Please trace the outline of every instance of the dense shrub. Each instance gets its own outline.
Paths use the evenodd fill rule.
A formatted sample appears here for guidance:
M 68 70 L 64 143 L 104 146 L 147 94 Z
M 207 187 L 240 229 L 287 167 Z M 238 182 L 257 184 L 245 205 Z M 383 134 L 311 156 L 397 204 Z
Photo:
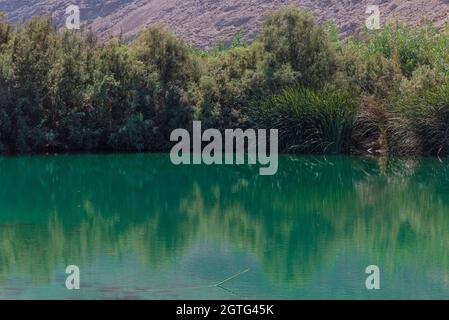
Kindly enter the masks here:
M 192 106 L 188 100 L 188 92 L 198 81 L 200 74 L 197 58 L 192 52 L 190 47 L 162 26 L 155 26 L 142 32 L 131 48 L 136 62 L 140 69 L 140 76 L 137 90 L 139 107 L 137 109 L 143 116 L 143 120 L 151 120 L 154 126 L 154 132 L 155 138 L 151 149 L 158 150 L 165 150 L 169 144 L 170 132 L 179 127 L 187 127 L 192 119 Z
M 402 72 L 406 77 L 410 77 L 415 70 L 420 66 L 426 65 L 430 66 L 445 61 L 447 64 L 449 51 L 448 45 L 449 43 L 447 30 L 440 32 L 427 21 L 423 21 L 419 27 L 415 28 L 407 27 L 397 23 L 390 23 L 380 32 L 369 38 L 366 44 L 370 55 L 379 54 L 386 58 L 392 58 L 396 56 L 399 62 Z
M 205 73 L 201 78 L 198 85 L 196 98 L 196 113 L 199 120 L 203 121 L 206 127 L 224 128 L 228 128 L 245 126 L 246 120 L 244 116 L 244 110 L 252 100 L 262 97 L 266 93 L 265 88 L 264 76 L 258 68 L 258 62 L 260 58 L 258 55 L 257 46 L 252 46 L 248 48 L 239 47 L 232 50 L 222 52 L 216 55 L 202 59 L 207 68 Z
M 335 54 L 329 40 L 329 37 L 324 28 L 318 25 L 311 14 L 297 10 L 291 7 L 286 7 L 268 16 L 262 28 L 259 40 L 263 44 L 264 62 L 264 71 L 272 87 L 277 87 L 285 85 L 292 85 L 296 83 L 303 86 L 317 89 L 321 87 L 328 79 L 332 78 L 335 71 Z
M 113 132 L 111 136 L 109 142 L 115 150 L 126 151 L 138 151 L 140 152 L 148 149 L 151 141 L 152 141 L 152 125 L 151 121 L 147 120 L 143 120 L 142 114 L 135 114 L 130 117 L 124 126 L 119 128 L 117 132 Z

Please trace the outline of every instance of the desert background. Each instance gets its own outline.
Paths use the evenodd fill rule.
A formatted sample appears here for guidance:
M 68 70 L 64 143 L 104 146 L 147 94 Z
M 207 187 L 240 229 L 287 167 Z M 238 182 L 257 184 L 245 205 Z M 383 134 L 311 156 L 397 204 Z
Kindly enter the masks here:
M 9 21 L 22 23 L 37 15 L 52 16 L 58 25 L 63 26 L 65 19 L 65 10 L 71 3 L 81 7 L 81 18 L 86 28 L 91 29 L 104 39 L 114 35 L 121 34 L 129 39 L 134 39 L 139 32 L 146 26 L 158 23 L 166 24 L 179 36 L 197 47 L 206 48 L 213 46 L 219 42 L 229 42 L 234 34 L 241 31 L 246 40 L 251 40 L 260 26 L 267 12 L 289 5 L 310 11 L 317 17 L 319 22 L 332 21 L 338 26 L 343 36 L 347 36 L 363 28 L 366 17 L 365 10 L 370 5 L 379 5 L 383 21 L 390 19 L 398 19 L 405 23 L 413 25 L 425 17 L 431 20 L 436 26 L 441 26 L 448 20 L 449 8 L 449 0 L 395 0 L 391 1 L 379 0 L 267 0 L 109 0 L 82 0 L 78 1 L 62 0 L 20 0 L 14 1 L 0 0 L 0 11 L 5 12 Z

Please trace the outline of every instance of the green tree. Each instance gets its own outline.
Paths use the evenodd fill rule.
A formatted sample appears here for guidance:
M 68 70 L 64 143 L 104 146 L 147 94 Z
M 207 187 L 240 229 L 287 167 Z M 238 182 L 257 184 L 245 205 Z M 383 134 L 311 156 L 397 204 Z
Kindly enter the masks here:
M 333 77 L 336 69 L 336 57 L 328 35 L 324 28 L 316 23 L 315 18 L 309 13 L 290 7 L 286 8 L 276 11 L 268 16 L 263 25 L 259 39 L 263 46 L 264 54 L 264 66 L 266 74 L 270 81 L 272 87 L 277 88 L 294 83 L 307 87 L 314 88 L 321 88 L 325 82 Z

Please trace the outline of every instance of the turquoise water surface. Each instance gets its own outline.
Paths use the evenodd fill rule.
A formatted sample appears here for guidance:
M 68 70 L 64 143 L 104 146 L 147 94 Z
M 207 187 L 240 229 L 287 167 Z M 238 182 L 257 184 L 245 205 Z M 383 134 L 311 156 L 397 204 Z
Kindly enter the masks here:
M 167 155 L 66 155 L 62 156 L 0 157 L 0 299 L 370 299 L 449 298 L 449 161 L 430 158 L 414 159 L 374 159 L 343 156 L 282 156 L 279 161 L 279 172 L 274 176 L 260 176 L 257 166 L 173 166 Z M 381 290 L 366 290 L 365 267 L 376 264 L 381 269 Z M 66 265 L 80 266 L 81 290 L 66 290 Z M 215 285 L 243 270 L 247 271 L 221 285 Z

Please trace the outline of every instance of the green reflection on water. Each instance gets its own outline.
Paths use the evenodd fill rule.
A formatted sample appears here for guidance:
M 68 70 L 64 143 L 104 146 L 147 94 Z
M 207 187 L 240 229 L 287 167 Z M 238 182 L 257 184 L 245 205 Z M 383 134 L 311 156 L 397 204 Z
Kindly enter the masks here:
M 440 162 L 436 159 L 400 160 L 373 159 L 337 156 L 329 157 L 281 156 L 277 176 L 258 176 L 258 168 L 245 166 L 172 166 L 167 155 L 122 155 L 70 156 L 53 157 L 14 157 L 0 158 L 0 298 L 146 298 L 150 299 L 179 298 L 268 298 L 272 299 L 337 298 L 449 298 L 449 161 Z M 76 292 L 65 290 L 65 267 L 69 264 L 80 265 L 83 289 Z M 365 267 L 376 263 L 382 270 L 381 290 L 374 292 L 365 289 Z M 206 287 L 246 268 L 251 271 L 226 284 L 227 290 Z M 191 286 L 205 288 L 189 290 Z

